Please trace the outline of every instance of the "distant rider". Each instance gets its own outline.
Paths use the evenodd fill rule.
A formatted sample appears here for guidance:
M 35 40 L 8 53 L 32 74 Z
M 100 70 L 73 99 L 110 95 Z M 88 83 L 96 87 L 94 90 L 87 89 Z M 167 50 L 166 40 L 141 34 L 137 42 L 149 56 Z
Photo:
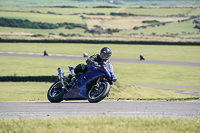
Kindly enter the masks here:
M 96 67 L 100 67 L 105 64 L 111 71 L 112 72 L 113 72 L 113 68 L 112 64 L 107 60 L 111 57 L 112 53 L 111 49 L 107 47 L 103 47 L 100 52 L 100 54 L 95 54 L 89 57 L 86 61 L 87 65 L 83 64 L 78 64 L 75 68 L 73 73 L 73 71 L 66 77 L 66 81 L 71 84 L 69 85 L 71 86 L 75 80 L 79 77 L 80 77 L 81 74 L 86 72 L 87 71 L 87 67 L 88 65 L 92 65 Z M 73 79 L 71 78 L 74 76 L 77 78 L 72 80 Z

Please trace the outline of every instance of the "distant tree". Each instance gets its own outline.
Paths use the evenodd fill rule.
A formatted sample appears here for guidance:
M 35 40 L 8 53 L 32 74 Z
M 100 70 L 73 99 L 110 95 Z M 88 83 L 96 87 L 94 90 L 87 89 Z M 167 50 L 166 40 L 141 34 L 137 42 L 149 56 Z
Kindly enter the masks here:
M 36 34 L 32 35 L 32 37 L 44 37 L 44 35 L 40 34 Z
M 107 28 L 107 33 L 110 34 L 112 34 L 112 30 L 109 28 L 108 30 Z
M 54 24 L 50 23 L 34 22 L 32 22 L 26 19 L 27 20 L 15 19 L 10 19 L 4 18 L 0 18 L 0 26 L 5 27 L 13 27 L 24 28 L 39 29 L 56 29 L 60 27 L 64 27 L 66 24 L 66 28 L 69 29 L 74 29 L 76 27 L 80 28 L 87 29 L 86 25 L 81 24 L 67 23 L 68 22 Z
M 160 23 L 159 21 L 155 20 L 144 20 L 146 21 L 142 21 L 142 23 L 151 23 L 155 24 Z
M 71 25 L 68 25 L 64 28 L 69 29 L 74 29 L 75 27 Z
M 137 27 L 132 28 L 135 30 L 136 30 L 140 29 Z
M 65 36 L 65 34 L 63 33 L 59 33 L 59 36 Z
M 53 33 L 49 33 L 49 35 L 56 35 Z

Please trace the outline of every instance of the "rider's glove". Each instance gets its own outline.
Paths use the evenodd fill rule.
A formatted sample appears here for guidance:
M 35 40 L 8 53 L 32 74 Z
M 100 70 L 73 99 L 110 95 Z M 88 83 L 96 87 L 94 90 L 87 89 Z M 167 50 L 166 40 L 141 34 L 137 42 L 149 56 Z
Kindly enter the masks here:
M 102 65 L 106 65 L 106 62 L 104 61 L 103 60 Z
M 100 66 L 97 62 L 93 62 L 93 65 L 96 67 L 100 67 Z

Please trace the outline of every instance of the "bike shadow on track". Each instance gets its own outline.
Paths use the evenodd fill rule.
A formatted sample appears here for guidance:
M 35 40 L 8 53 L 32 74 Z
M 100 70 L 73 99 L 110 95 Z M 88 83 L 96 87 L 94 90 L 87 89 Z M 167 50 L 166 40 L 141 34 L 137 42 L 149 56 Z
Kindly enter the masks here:
M 89 101 L 85 100 L 86 101 L 80 100 L 76 100 L 78 101 L 63 101 L 59 103 L 52 103 L 47 101 L 45 102 L 35 102 L 33 103 L 46 104 L 61 104 L 74 103 L 74 104 L 79 103 L 91 103 Z

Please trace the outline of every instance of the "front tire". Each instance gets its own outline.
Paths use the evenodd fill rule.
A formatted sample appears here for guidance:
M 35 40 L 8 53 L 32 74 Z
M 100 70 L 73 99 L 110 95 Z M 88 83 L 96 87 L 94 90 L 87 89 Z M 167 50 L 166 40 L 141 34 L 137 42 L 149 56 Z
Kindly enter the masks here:
M 91 103 L 95 103 L 99 102 L 105 98 L 109 93 L 110 89 L 110 84 L 107 82 L 102 82 L 101 86 L 100 84 L 99 87 L 94 87 L 94 86 L 88 91 L 87 96 L 89 102 Z
M 62 101 L 63 100 L 63 96 L 65 92 L 66 94 L 66 91 L 61 83 L 61 81 L 59 80 L 55 82 L 49 89 L 47 93 L 47 97 L 50 102 L 53 103 L 58 103 Z

